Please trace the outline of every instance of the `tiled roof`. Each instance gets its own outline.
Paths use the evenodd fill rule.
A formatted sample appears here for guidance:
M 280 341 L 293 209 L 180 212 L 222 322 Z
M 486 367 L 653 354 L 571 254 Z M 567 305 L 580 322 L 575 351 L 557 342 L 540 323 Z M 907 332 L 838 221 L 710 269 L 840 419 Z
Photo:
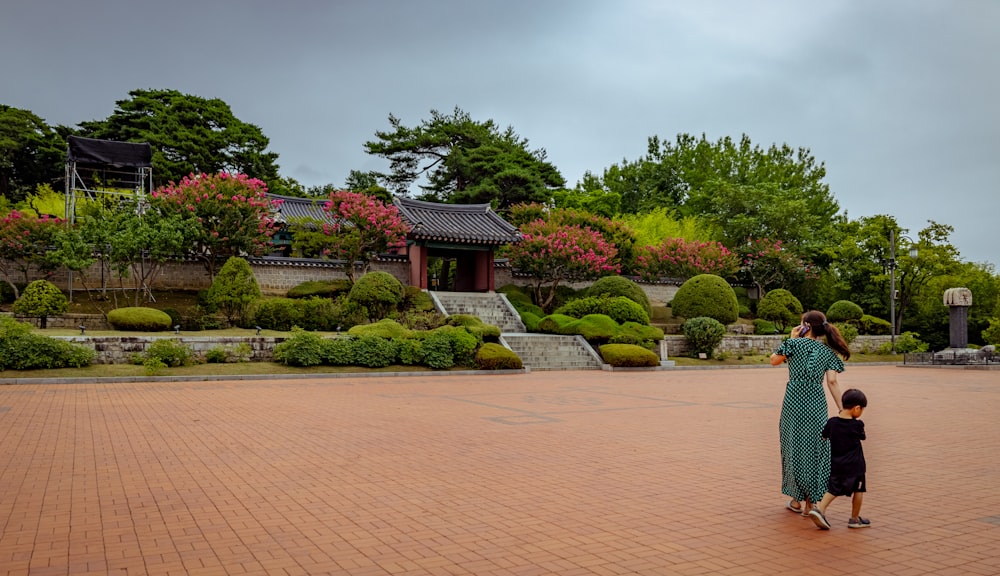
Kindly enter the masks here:
M 284 196 L 273 194 L 268 194 L 268 197 L 273 200 L 281 200 L 282 202 L 278 209 L 281 216 L 280 221 L 288 222 L 293 218 L 309 218 L 321 221 L 332 222 L 330 215 L 323 210 L 323 206 L 328 199 L 324 197 L 320 198 L 308 198 Z
M 522 236 L 515 227 L 493 212 L 489 204 L 479 204 L 463 205 L 435 203 L 396 197 L 394 201 L 402 216 L 412 227 L 409 237 L 415 240 L 426 240 L 470 244 L 500 245 L 519 242 Z

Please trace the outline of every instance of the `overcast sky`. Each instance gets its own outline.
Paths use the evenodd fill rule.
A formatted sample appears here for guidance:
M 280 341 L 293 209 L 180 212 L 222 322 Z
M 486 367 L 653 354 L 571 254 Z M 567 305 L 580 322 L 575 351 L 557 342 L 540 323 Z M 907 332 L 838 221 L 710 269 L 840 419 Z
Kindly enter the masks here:
M 281 173 L 307 185 L 342 184 L 350 170 L 387 170 L 387 162 L 364 154 L 363 145 L 395 115 L 406 125 L 418 125 L 433 108 L 449 114 L 457 105 L 478 121 L 490 119 L 528 139 L 530 148 L 543 148 L 572 187 L 587 170 L 599 174 L 610 164 L 643 156 L 649 135 L 672 141 L 678 133 L 737 138 L 744 133 L 764 148 L 774 143 L 807 148 L 825 165 L 831 191 L 849 218 L 890 213 L 914 236 L 930 219 L 956 227 L 952 239 L 966 261 L 1000 263 L 1000 6 L 996 0 L 770 1 L 510 0 L 276 1 L 15 0 L 5 3 L 0 22 L 0 103 L 31 110 L 52 125 L 107 118 L 132 89 L 170 89 L 227 102 L 239 119 L 260 126 L 279 158 Z

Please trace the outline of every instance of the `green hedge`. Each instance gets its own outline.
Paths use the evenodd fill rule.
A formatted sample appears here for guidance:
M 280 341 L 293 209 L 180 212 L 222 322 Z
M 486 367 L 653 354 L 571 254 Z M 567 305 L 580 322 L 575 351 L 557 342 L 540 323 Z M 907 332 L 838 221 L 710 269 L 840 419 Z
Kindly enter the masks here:
M 621 296 L 608 297 L 588 297 L 576 299 L 569 302 L 556 310 L 556 313 L 581 318 L 589 314 L 604 314 L 612 318 L 619 323 L 630 322 L 636 322 L 649 325 L 649 315 L 642 306 L 627 297 Z
M 606 363 L 616 367 L 648 367 L 659 366 L 660 360 L 656 354 L 649 350 L 640 346 L 629 344 L 606 344 L 599 347 L 599 352 Z
M 486 343 L 477 350 L 475 361 L 478 369 L 485 370 L 515 370 L 523 368 L 523 364 L 520 358 L 512 351 L 497 343 Z
M 64 368 L 71 367 L 77 368 L 91 365 L 97 357 L 95 351 L 87 347 L 33 333 L 31 325 L 6 316 L 0 316 L 0 371 L 7 369 L 23 370 Z
M 652 309 L 649 299 L 642 287 L 635 282 L 627 278 L 620 276 L 606 276 L 599 279 L 592 284 L 587 291 L 587 296 L 600 297 L 613 297 L 620 296 L 625 297 L 640 305 L 646 313 L 647 317 L 651 315 Z
M 351 282 L 345 279 L 335 279 L 337 280 L 314 281 L 306 281 L 288 290 L 287 297 L 295 299 L 313 297 L 321 297 L 333 299 L 339 296 L 347 294 L 351 288 Z
M 107 319 L 113 328 L 120 331 L 165 331 L 171 329 L 171 317 L 163 311 L 146 307 L 125 307 L 112 310 L 107 314 Z

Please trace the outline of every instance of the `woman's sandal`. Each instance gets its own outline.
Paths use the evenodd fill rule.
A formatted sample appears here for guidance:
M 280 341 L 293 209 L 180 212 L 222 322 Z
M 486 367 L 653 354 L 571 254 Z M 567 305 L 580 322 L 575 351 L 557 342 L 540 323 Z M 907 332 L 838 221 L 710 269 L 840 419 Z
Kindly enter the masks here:
M 799 506 L 792 506 L 793 500 L 789 500 L 786 504 L 786 508 L 791 511 L 801 514 L 801 515 L 805 515 L 804 510 L 800 502 Z

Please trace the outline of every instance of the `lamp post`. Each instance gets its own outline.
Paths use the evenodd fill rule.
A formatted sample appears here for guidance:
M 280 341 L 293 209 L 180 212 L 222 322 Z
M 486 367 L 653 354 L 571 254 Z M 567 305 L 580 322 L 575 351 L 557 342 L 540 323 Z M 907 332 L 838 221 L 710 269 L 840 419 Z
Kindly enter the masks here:
M 890 229 L 889 233 L 890 247 L 890 254 L 888 262 L 886 263 L 890 273 L 890 285 L 889 294 L 890 312 L 891 334 L 891 353 L 896 355 L 895 342 L 896 331 L 895 306 L 896 297 L 895 278 L 895 270 L 897 266 L 895 255 L 895 231 Z M 910 242 L 909 255 L 912 259 L 918 257 L 918 249 L 911 239 L 904 236 L 902 237 Z

